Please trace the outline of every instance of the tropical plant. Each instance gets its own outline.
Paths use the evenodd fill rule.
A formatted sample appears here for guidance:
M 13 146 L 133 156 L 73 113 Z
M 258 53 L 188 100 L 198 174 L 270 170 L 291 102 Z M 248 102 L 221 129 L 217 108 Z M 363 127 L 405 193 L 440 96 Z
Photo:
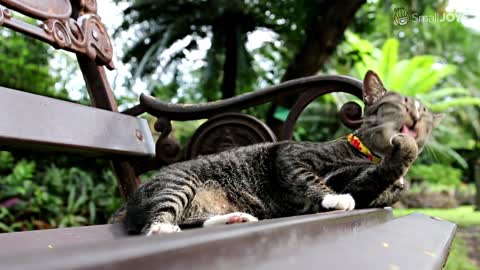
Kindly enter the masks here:
M 269 0 L 251 1 L 236 1 L 214 0 L 200 1 L 116 0 L 116 2 L 128 2 L 129 6 L 124 13 L 126 19 L 119 30 L 123 31 L 128 30 L 133 31 L 136 37 L 134 41 L 128 43 L 124 61 L 132 64 L 134 76 L 133 81 L 137 78 L 151 77 L 148 81 L 151 89 L 160 83 L 167 73 L 174 79 L 185 71 L 178 67 L 186 60 L 199 57 L 192 53 L 203 43 L 208 51 L 193 65 L 199 67 L 198 81 L 195 91 L 200 90 L 206 100 L 230 97 L 238 93 L 237 88 L 244 92 L 253 90 L 263 75 L 269 74 L 270 67 L 262 66 L 255 61 L 255 52 L 249 51 L 246 46 L 251 32 L 260 30 L 281 45 L 272 47 L 279 54 L 289 63 L 282 71 L 285 80 L 314 74 L 325 61 L 332 52 L 331 47 L 338 43 L 354 12 L 362 5 L 364 1 L 319 1 L 315 0 L 299 1 L 273 1 Z M 189 66 L 186 76 L 191 76 L 193 72 Z

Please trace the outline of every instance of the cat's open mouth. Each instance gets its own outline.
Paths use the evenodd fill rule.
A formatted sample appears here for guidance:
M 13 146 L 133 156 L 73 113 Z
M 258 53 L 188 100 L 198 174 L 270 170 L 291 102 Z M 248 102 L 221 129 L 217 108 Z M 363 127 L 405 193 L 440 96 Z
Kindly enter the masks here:
M 413 138 L 417 138 L 417 134 L 418 135 L 414 125 L 410 126 L 404 124 L 401 129 L 400 131 L 401 133 L 409 135 L 413 137 Z

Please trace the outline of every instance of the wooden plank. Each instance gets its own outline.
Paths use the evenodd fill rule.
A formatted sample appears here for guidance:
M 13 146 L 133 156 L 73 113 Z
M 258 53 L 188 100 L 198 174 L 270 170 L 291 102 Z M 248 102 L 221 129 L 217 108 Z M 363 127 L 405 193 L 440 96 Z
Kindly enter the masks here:
M 3 269 L 149 269 L 299 269 L 440 269 L 445 261 L 456 226 L 451 223 L 434 219 L 420 214 L 416 214 L 391 220 L 391 210 L 379 209 L 371 209 L 301 216 L 263 221 L 257 223 L 193 230 L 180 233 L 154 237 L 133 237 L 112 241 L 48 250 L 28 254 L 19 250 L 0 256 Z M 0 243 L 5 246 L 0 236 Z
M 261 221 L 257 223 L 226 226 L 222 227 L 190 230 L 180 233 L 154 237 L 130 237 L 122 240 L 122 235 L 118 233 L 118 225 L 110 225 L 4 234 L 0 234 L 0 244 L 9 249 L 0 249 L 0 260 L 4 269 L 28 269 L 32 266 L 36 269 L 83 269 L 90 265 L 93 269 L 104 267 L 111 268 L 132 269 L 132 265 L 143 262 L 137 266 L 143 269 L 150 269 L 154 265 L 162 265 L 162 269 L 173 269 L 182 264 L 195 264 L 196 258 L 190 258 L 201 254 L 198 268 L 203 270 L 202 264 L 210 265 L 207 261 L 219 259 L 234 259 L 236 255 L 243 256 L 250 256 L 242 253 L 251 249 L 251 253 L 256 253 L 259 248 L 265 252 L 284 247 L 282 243 L 287 244 L 289 240 L 299 244 L 305 241 L 310 242 L 316 235 L 320 234 L 325 236 L 354 231 L 362 227 L 370 226 L 381 223 L 391 219 L 391 212 L 383 209 L 372 209 L 347 212 L 334 212 Z M 157 255 L 158 259 L 168 257 L 166 263 L 158 264 Z M 97 236 L 98 241 L 94 241 L 93 230 Z M 192 269 L 188 267 L 178 267 L 178 269 Z M 188 260 L 182 259 L 183 255 L 187 256 Z M 221 249 L 228 254 L 220 252 Z M 111 239 L 116 240 L 102 242 Z M 31 253 L 36 250 L 40 252 Z
M 154 143 L 147 122 L 143 119 L 108 111 L 59 100 L 0 87 L 0 149 L 18 148 L 35 149 L 49 149 L 74 152 L 92 155 L 119 156 L 135 156 L 152 157 L 155 153 Z
M 0 257 L 18 253 L 26 253 L 36 251 L 51 251 L 52 248 L 58 249 L 62 249 L 66 247 L 97 243 L 110 240 L 117 240 L 128 237 L 125 233 L 121 224 L 108 224 L 106 225 L 101 225 L 78 227 L 41 230 L 7 233 L 0 234 L 0 245 L 10 247 L 7 249 L 0 249 Z M 276 226 L 282 226 L 304 220 L 320 219 L 325 222 L 334 223 L 342 222 L 347 224 L 354 223 L 352 226 L 381 223 L 391 218 L 390 212 L 382 210 L 357 210 L 353 212 L 328 212 L 314 215 L 262 221 L 262 225 L 276 223 Z M 188 233 L 192 231 L 196 234 L 201 233 L 215 233 L 217 230 L 201 229 L 203 230 L 191 229 Z M 371 221 L 362 221 L 366 216 L 376 216 Z M 178 237 L 184 235 L 187 231 L 173 235 Z M 230 225 L 224 229 L 232 228 Z
M 0 246 L 7 247 L 9 248 L 0 248 L 0 257 L 2 256 L 15 254 L 54 250 L 62 249 L 68 247 L 89 244 L 98 243 L 104 241 L 113 240 L 127 237 L 125 234 L 121 224 L 110 224 L 106 225 L 102 225 L 88 226 L 54 229 L 27 231 L 11 233 L 4 233 L 0 234 Z

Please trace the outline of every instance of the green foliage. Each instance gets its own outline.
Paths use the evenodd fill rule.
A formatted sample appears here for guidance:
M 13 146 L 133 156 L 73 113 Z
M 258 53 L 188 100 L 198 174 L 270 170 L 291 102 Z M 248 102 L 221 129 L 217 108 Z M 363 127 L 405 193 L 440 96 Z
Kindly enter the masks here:
M 20 34 L 2 28 L 0 31 L 0 85 L 6 87 L 38 94 L 49 96 L 53 96 L 65 99 L 69 96 L 65 90 L 57 90 L 55 87 L 55 78 L 50 74 L 49 60 L 51 55 L 49 46 L 39 41 L 31 40 Z
M 474 206 L 462 206 L 457 208 L 443 209 L 395 209 L 393 214 L 397 217 L 402 216 L 416 212 L 419 212 L 431 216 L 440 218 L 457 224 L 458 226 L 463 228 L 475 226 L 480 226 L 480 212 L 474 210 Z
M 469 254 L 466 242 L 460 237 L 455 237 L 452 244 L 447 262 L 444 268 L 446 270 L 477 270 L 478 268 L 473 261 L 469 258 Z
M 410 169 L 408 173 L 410 178 L 428 182 L 428 183 L 445 185 L 453 187 L 459 185 L 461 182 L 462 170 L 447 166 L 444 164 L 433 164 L 429 165 L 421 164 L 414 164 Z
M 121 202 L 117 191 L 115 178 L 110 170 L 104 169 L 99 175 L 92 171 L 88 172 L 77 167 L 59 168 L 52 163 L 47 167 L 37 167 L 37 162 L 33 160 L 23 159 L 15 161 L 13 155 L 8 152 L 0 152 L 0 181 L 2 185 L 0 192 L 0 230 L 5 231 L 28 230 L 42 228 L 75 226 L 91 224 L 104 223 L 108 218 L 119 206 Z
M 189 1 L 114 0 L 116 2 L 130 3 L 124 14 L 126 19 L 117 31 L 117 35 L 122 31 L 135 32 L 134 41 L 127 43 L 123 61 L 131 64 L 134 82 L 137 77 L 148 81 L 150 91 L 158 85 L 168 85 L 170 80 L 182 81 L 179 91 L 184 91 L 187 85 L 194 79 L 194 92 L 201 93 L 202 99 L 215 100 L 221 97 L 220 90 L 227 80 L 226 69 L 227 58 L 234 59 L 228 63 L 235 66 L 237 93 L 250 91 L 272 81 L 278 82 L 288 63 L 304 42 L 306 25 L 319 16 L 318 11 L 330 4 L 326 1 L 307 0 L 303 1 L 274 1 L 270 0 L 250 1 L 228 1 L 223 0 Z M 256 30 L 261 30 L 274 36 L 275 41 L 267 41 L 264 47 L 250 51 L 247 48 L 248 34 Z M 191 60 L 193 54 L 205 40 L 208 44 L 205 53 L 197 63 L 184 74 L 180 67 L 185 60 Z M 260 63 L 259 59 L 274 60 L 271 64 Z M 175 78 L 178 74 L 182 78 Z M 167 74 L 172 76 L 162 76 Z

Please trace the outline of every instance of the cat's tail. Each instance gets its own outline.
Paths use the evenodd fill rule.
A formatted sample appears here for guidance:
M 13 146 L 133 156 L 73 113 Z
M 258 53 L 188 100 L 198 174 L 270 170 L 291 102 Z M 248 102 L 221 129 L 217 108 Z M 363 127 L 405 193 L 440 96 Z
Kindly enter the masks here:
M 126 216 L 126 208 L 124 204 L 123 206 L 113 213 L 111 217 L 109 218 L 108 223 L 112 224 L 115 223 L 124 223 Z

